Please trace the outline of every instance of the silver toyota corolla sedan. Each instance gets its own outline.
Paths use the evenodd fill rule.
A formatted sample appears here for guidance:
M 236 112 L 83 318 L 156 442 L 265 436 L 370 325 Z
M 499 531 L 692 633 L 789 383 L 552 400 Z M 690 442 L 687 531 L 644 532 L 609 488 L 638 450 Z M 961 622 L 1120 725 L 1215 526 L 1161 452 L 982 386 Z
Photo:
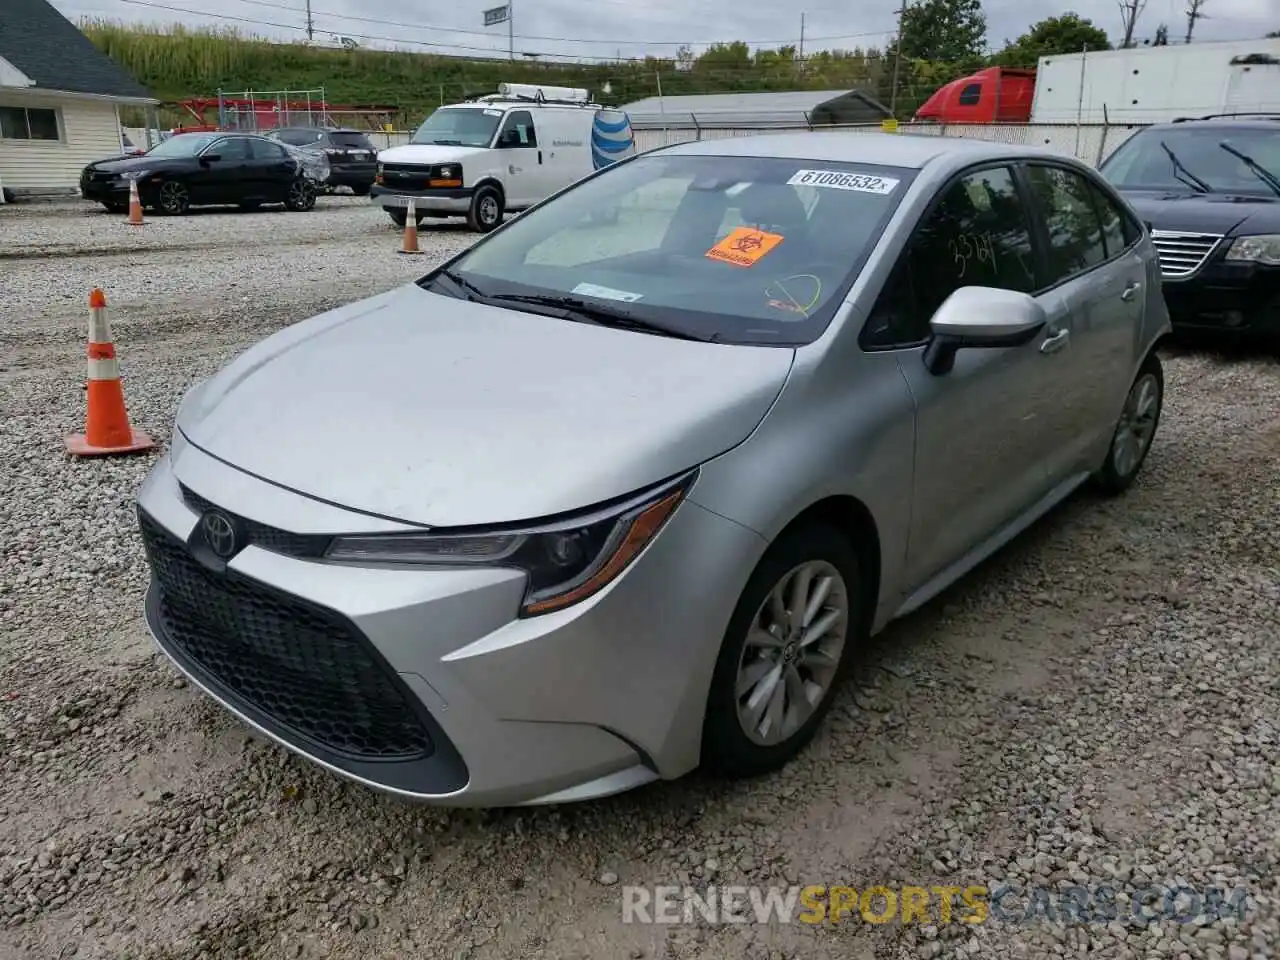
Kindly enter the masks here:
M 182 399 L 170 450 L 141 488 L 137 512 L 153 576 L 145 616 L 161 648 L 194 683 L 249 725 L 333 772 L 410 799 L 464 807 L 560 802 L 603 796 L 703 766 L 728 777 L 760 774 L 786 763 L 816 731 L 863 639 L 931 598 L 1088 480 L 1114 494 L 1134 481 L 1157 430 L 1164 384 L 1155 345 L 1169 330 L 1154 247 L 1132 209 L 1087 166 L 1048 152 L 961 140 L 871 133 L 804 133 L 684 144 L 642 154 L 581 181 L 505 225 L 418 281 L 296 324 L 254 346 Z

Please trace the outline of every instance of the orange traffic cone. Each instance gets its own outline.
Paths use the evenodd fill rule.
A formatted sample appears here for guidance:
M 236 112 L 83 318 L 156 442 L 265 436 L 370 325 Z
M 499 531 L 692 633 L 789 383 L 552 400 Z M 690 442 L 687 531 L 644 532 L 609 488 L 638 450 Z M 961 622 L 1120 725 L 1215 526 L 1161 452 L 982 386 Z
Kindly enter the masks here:
M 143 212 L 136 180 L 130 180 L 130 189 L 128 222 L 133 225 L 144 225 Z
M 66 437 L 67 450 L 73 455 L 86 456 L 140 452 L 154 447 L 154 441 L 146 433 L 131 428 L 126 410 L 119 373 L 119 366 L 111 336 L 107 317 L 105 293 L 96 287 L 89 298 L 91 312 L 87 356 L 87 408 L 85 433 Z
M 413 199 L 409 197 L 406 209 L 406 215 L 402 246 L 398 252 L 403 255 L 419 255 L 423 253 L 419 246 L 417 227 L 416 207 Z

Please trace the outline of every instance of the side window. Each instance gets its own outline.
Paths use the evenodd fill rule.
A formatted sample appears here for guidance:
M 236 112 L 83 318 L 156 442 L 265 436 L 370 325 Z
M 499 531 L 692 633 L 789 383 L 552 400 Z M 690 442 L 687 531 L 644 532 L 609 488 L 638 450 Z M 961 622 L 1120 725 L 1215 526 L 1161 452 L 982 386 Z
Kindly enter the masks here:
M 1139 240 L 1142 234 L 1142 227 L 1108 195 L 1096 186 L 1091 184 L 1090 190 L 1100 217 L 1107 257 L 1113 257 Z
M 954 291 L 964 286 L 985 286 L 1031 293 L 1037 288 L 1034 256 L 1028 217 L 1009 167 L 996 167 L 970 173 L 947 187 L 938 204 L 918 226 L 868 322 L 863 338 L 864 347 L 906 346 L 927 340 L 931 316 Z
M 981 97 L 981 91 L 982 87 L 981 83 L 973 83 L 965 86 L 960 93 L 958 101 L 959 105 L 968 106 L 974 106 L 979 104 Z
M 507 147 L 537 147 L 537 141 L 532 117 L 530 111 L 520 110 L 510 112 L 505 119 L 499 141 L 500 146 Z
M 210 147 L 209 152 L 217 154 L 225 161 L 238 161 L 250 159 L 252 155 L 252 145 L 250 141 L 241 137 L 231 137 L 216 142 Z
M 1085 178 L 1067 169 L 1032 164 L 1028 168 L 1032 190 L 1045 222 L 1048 237 L 1049 283 L 1061 282 L 1104 261 L 1107 257 L 1102 225 L 1091 197 L 1091 188 Z
M 264 140 L 252 143 L 255 156 L 259 159 L 274 161 L 286 160 L 290 155 L 286 149 L 277 144 Z

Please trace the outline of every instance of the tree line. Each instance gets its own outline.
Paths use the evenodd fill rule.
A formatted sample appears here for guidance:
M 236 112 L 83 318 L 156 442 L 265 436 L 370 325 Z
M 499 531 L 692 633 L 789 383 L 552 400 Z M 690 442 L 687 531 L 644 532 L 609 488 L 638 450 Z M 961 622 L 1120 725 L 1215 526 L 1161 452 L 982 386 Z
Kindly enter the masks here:
M 323 90 L 329 103 L 396 106 L 396 126 L 413 126 L 438 105 L 493 91 L 501 81 L 584 87 L 611 103 L 621 104 L 652 96 L 822 89 L 861 89 L 894 106 L 896 115 L 907 119 L 939 85 L 987 66 L 1034 67 L 1042 56 L 1113 48 L 1104 29 L 1072 12 L 1039 21 L 992 53 L 981 0 L 911 0 L 903 16 L 899 36 L 884 49 L 819 50 L 801 56 L 796 46 L 753 50 L 744 42 L 718 43 L 698 53 L 684 46 L 674 56 L 577 63 L 471 58 L 371 49 L 335 49 L 266 41 L 230 30 L 142 27 L 100 20 L 82 22 L 81 28 L 100 50 L 116 59 L 163 101 L 214 95 L 217 90 Z M 190 119 L 169 108 L 162 119 L 168 125 Z

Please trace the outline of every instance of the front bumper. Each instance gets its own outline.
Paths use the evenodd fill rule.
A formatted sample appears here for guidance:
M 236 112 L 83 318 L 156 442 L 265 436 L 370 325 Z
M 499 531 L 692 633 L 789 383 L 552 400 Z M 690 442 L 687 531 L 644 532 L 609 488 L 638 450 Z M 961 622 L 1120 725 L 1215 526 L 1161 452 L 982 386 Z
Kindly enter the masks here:
M 121 179 L 105 180 L 82 178 L 80 182 L 80 191 L 83 199 L 99 203 L 109 203 L 128 202 L 129 196 L 129 181 Z
M 436 188 L 417 191 L 393 189 L 380 185 L 374 185 L 371 191 L 371 200 L 375 204 L 389 210 L 406 208 L 411 197 L 417 213 L 451 216 L 462 216 L 467 214 L 470 208 L 474 189 L 466 187 L 453 189 Z
M 1280 268 L 1248 263 L 1232 263 L 1216 260 L 1185 280 L 1167 281 L 1161 286 L 1174 329 L 1242 333 L 1280 334 Z
M 292 751 L 354 781 L 419 802 L 482 807 L 584 800 L 684 774 L 697 765 L 706 692 L 723 632 L 742 585 L 765 545 L 757 535 L 686 501 L 644 553 L 612 586 L 573 608 L 526 620 L 514 616 L 524 588 L 524 575 L 511 570 L 376 569 L 329 563 L 318 558 L 328 531 L 388 531 L 405 527 L 327 506 L 250 477 L 184 443 L 175 459 L 159 462 L 139 492 L 138 509 L 153 574 L 145 615 L 158 645 L 193 682 L 244 721 Z M 243 519 L 251 544 L 221 566 L 204 547 L 199 520 L 209 501 Z M 265 516 L 295 532 L 265 526 Z

